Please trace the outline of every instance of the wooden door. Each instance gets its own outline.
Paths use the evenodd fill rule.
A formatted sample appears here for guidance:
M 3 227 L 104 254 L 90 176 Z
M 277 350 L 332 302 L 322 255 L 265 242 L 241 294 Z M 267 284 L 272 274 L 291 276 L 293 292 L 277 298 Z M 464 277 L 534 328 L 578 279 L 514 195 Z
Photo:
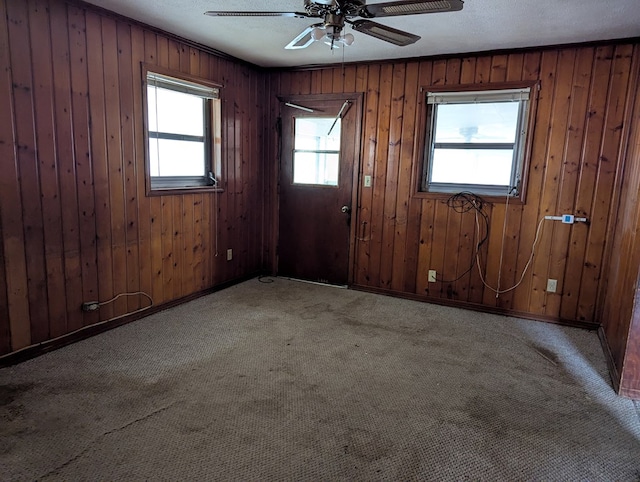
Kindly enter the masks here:
M 354 201 L 354 173 L 358 172 L 361 105 L 359 96 L 332 95 L 328 96 L 299 96 L 282 100 L 282 113 L 281 147 L 278 262 L 278 275 L 295 278 L 345 286 L 349 282 L 352 223 L 351 212 Z

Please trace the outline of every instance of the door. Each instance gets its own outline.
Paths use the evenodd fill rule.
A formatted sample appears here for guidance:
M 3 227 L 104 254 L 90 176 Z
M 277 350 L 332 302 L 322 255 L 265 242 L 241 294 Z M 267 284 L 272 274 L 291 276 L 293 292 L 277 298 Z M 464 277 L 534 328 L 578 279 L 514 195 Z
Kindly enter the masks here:
M 358 96 L 331 95 L 327 96 L 300 96 L 284 99 L 281 108 L 282 123 L 279 209 L 278 275 L 338 285 L 348 285 L 349 278 L 351 241 L 351 214 L 353 199 L 354 173 L 358 172 L 357 166 L 359 147 L 361 102 Z

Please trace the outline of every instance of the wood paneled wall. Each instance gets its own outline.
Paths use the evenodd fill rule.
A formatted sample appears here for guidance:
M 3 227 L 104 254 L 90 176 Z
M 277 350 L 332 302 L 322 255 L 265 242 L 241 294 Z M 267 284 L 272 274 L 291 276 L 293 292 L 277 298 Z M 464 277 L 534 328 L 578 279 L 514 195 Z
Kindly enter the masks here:
M 636 90 L 635 108 L 631 117 L 631 132 L 626 153 L 621 199 L 618 219 L 613 236 L 613 254 L 608 272 L 603 314 L 601 319 L 604 333 L 614 368 L 614 380 L 619 386 L 620 393 L 640 400 L 640 96 Z M 640 52 L 636 52 L 634 69 L 635 85 L 638 86 L 640 63 Z
M 262 251 L 262 163 L 264 74 L 247 66 L 212 54 L 124 19 L 60 0 L 9 0 L 0 2 L 0 208 L 1 230 L 0 355 L 62 335 L 88 325 L 136 310 L 147 303 L 143 297 L 122 298 L 92 314 L 80 311 L 82 301 L 107 300 L 122 292 L 145 291 L 157 305 L 196 293 L 226 281 L 239 278 L 260 270 Z M 210 79 L 223 84 L 223 192 L 145 197 L 141 61 Z M 226 261 L 226 249 L 233 248 L 233 261 Z
M 366 92 L 360 176 L 372 175 L 373 188 L 361 188 L 355 219 L 359 226 L 366 222 L 367 234 L 357 241 L 353 284 L 361 287 L 463 305 L 474 305 L 541 318 L 586 324 L 599 322 L 600 298 L 612 239 L 609 235 L 614 225 L 621 181 L 621 144 L 626 127 L 625 111 L 636 88 L 631 79 L 632 58 L 639 45 L 625 44 L 563 48 L 492 55 L 480 55 L 388 63 L 375 63 L 311 70 L 273 72 L 270 81 L 273 95 Z M 419 111 L 420 86 L 469 84 L 505 81 L 540 81 L 527 195 L 525 204 L 497 202 L 489 207 L 490 235 L 482 267 L 489 285 L 496 287 L 502 256 L 501 288 L 512 286 L 519 278 L 530 254 L 538 221 L 546 215 L 569 213 L 589 218 L 590 224 L 545 223 L 531 267 L 519 287 L 498 297 L 484 286 L 476 269 L 454 283 L 428 283 L 428 269 L 435 269 L 443 279 L 456 279 L 473 262 L 475 221 L 472 213 L 460 214 L 453 211 L 440 199 L 421 199 L 412 195 L 411 175 Z M 547 278 L 558 279 L 557 293 L 546 293 Z M 272 103 L 275 117 L 278 106 Z

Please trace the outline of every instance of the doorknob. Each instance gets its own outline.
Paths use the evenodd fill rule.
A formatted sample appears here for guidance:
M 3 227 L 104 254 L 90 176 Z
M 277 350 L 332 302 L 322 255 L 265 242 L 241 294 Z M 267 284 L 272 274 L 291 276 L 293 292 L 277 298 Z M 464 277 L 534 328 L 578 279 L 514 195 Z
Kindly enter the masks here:
M 345 205 L 343 207 L 342 205 L 341 211 L 342 213 L 349 214 L 351 212 L 351 208 L 349 206 Z

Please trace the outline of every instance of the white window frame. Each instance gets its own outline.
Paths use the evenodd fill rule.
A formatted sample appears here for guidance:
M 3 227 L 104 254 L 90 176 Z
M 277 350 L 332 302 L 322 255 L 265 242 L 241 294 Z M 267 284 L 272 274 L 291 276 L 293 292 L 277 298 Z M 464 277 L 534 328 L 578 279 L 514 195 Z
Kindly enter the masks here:
M 444 91 L 427 89 L 425 96 L 426 110 L 426 118 L 424 138 L 423 170 L 421 178 L 420 191 L 432 193 L 455 193 L 465 191 L 487 196 L 521 196 L 523 182 L 531 109 L 532 86 L 508 88 L 495 88 L 483 90 L 450 90 Z M 517 119 L 515 143 L 435 143 L 438 105 L 453 104 L 473 104 L 490 102 L 518 102 L 519 108 Z M 434 152 L 436 148 L 445 149 L 506 149 L 513 150 L 509 185 L 495 185 L 462 183 L 445 183 L 431 182 Z
M 147 183 L 147 194 L 159 193 L 163 194 L 173 191 L 180 191 L 197 189 L 204 190 L 217 190 L 221 188 L 220 182 L 221 132 L 221 102 L 220 95 L 221 87 L 207 80 L 171 71 L 155 66 L 143 65 L 143 94 L 144 104 L 143 108 L 145 141 L 145 167 Z M 204 129 L 203 136 L 188 136 L 167 132 L 158 132 L 149 130 L 149 116 L 147 87 L 167 89 L 203 98 L 203 113 Z M 204 176 L 152 176 L 149 143 L 158 138 L 163 139 L 175 139 L 204 143 Z

